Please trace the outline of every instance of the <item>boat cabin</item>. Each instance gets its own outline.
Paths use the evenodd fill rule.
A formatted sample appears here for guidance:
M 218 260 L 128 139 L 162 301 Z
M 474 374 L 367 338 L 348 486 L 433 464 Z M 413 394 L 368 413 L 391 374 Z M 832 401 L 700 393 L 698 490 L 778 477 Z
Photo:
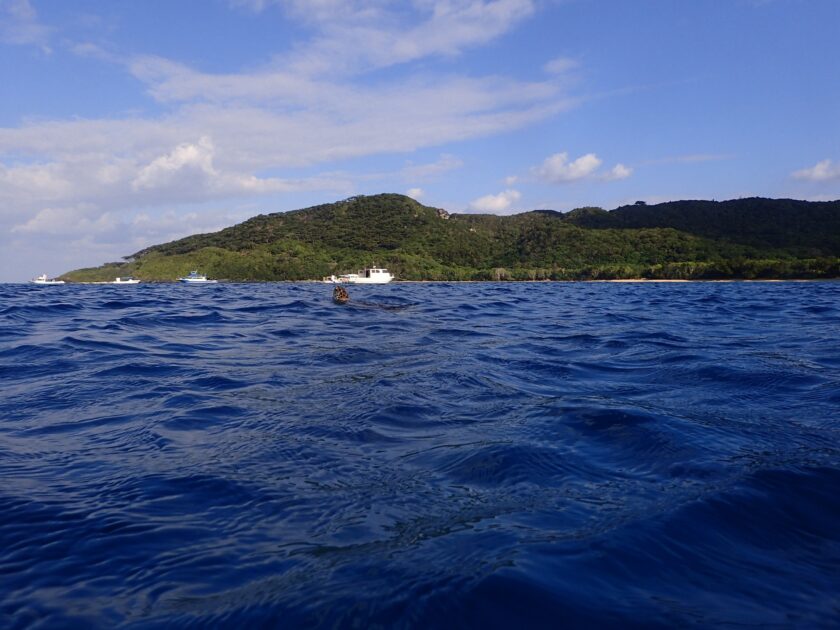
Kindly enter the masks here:
M 375 279 L 382 276 L 380 274 L 385 274 L 389 272 L 385 269 L 379 268 L 368 268 L 364 270 L 364 277 L 369 278 Z

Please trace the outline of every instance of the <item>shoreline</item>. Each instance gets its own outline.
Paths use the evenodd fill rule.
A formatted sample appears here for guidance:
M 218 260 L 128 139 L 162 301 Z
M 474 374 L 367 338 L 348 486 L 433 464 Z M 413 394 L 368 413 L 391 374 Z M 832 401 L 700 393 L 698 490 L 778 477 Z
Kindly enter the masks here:
M 831 282 L 840 281 L 840 278 L 779 279 L 743 279 L 737 278 L 715 279 L 667 279 L 633 278 L 631 279 L 602 279 L 580 280 L 395 280 L 394 282 L 402 284 L 417 283 L 470 283 L 515 284 L 530 283 L 537 284 L 560 283 L 719 283 L 742 282 L 766 282 L 770 283 L 793 282 Z
M 352 284 L 348 286 L 385 286 L 389 284 L 474 284 L 478 283 L 489 284 L 520 284 L 579 283 L 720 283 L 753 282 L 778 283 L 789 282 L 803 283 L 812 282 L 840 282 L 840 277 L 822 278 L 756 278 L 752 279 L 736 278 L 704 279 L 627 278 L 611 279 L 561 280 L 404 280 L 396 279 L 389 283 L 375 284 Z M 259 284 L 282 283 L 330 284 L 337 283 L 326 283 L 321 280 L 227 280 L 219 279 L 217 284 Z M 121 286 L 109 281 L 80 281 L 66 280 L 64 286 L 79 285 Z M 181 284 L 176 280 L 142 280 L 133 286 L 140 284 L 150 285 Z M 32 284 L 29 280 L 0 282 L 0 285 Z

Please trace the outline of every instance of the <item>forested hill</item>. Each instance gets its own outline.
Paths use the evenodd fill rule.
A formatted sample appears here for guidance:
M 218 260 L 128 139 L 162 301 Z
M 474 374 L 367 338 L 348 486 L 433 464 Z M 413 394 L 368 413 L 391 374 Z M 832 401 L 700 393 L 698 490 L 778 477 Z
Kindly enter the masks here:
M 728 201 L 679 201 L 650 205 L 642 203 L 618 208 L 610 212 L 597 209 L 593 212 L 582 213 L 573 211 L 566 216 L 578 226 L 593 228 L 672 228 L 699 236 L 761 247 L 790 248 L 797 249 L 801 255 L 837 255 L 840 250 L 840 201 L 824 202 L 812 202 L 783 199 L 747 198 Z
M 196 235 L 148 248 L 131 255 L 121 262 L 66 273 L 65 280 L 106 280 L 131 274 L 144 280 L 172 280 L 194 268 L 214 277 L 231 280 L 303 280 L 352 271 L 376 263 L 390 268 L 400 279 L 417 280 L 676 278 L 805 278 L 840 277 L 840 202 L 813 202 L 753 198 L 728 201 L 679 201 L 653 205 L 639 203 L 609 211 L 591 206 L 564 213 L 543 209 L 511 216 L 455 214 L 423 205 L 404 195 L 385 194 L 357 197 L 300 210 L 258 216 L 215 233 Z

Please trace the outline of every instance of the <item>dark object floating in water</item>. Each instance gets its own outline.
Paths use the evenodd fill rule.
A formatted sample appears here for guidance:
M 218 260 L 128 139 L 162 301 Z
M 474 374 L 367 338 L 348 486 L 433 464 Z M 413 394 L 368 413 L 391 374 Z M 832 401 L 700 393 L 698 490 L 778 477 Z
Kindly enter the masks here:
M 352 304 L 353 307 L 394 311 L 402 310 L 415 304 L 409 302 L 401 302 L 396 304 L 378 303 L 354 300 Z M 348 304 L 350 301 L 350 296 L 344 287 L 340 286 L 336 286 L 333 290 L 333 301 L 338 304 Z

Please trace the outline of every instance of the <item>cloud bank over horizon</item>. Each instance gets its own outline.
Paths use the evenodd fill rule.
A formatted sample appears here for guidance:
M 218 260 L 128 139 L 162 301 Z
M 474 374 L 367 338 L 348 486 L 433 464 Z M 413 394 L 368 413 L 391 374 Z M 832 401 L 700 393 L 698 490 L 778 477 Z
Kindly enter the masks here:
M 840 163 L 835 164 L 831 159 L 826 159 L 819 162 L 812 167 L 798 170 L 793 173 L 793 178 L 815 182 L 822 182 L 836 180 L 840 181 Z

